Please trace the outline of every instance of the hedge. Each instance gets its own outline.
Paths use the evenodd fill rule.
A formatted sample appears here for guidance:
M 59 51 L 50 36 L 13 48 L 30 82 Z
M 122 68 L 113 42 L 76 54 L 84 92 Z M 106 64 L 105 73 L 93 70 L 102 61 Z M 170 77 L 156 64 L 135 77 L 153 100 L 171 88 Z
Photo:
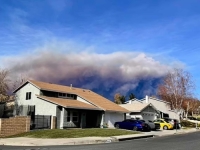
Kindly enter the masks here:
M 186 120 L 182 120 L 181 122 L 181 126 L 186 127 L 196 127 L 196 123 L 191 122 Z M 200 127 L 200 124 L 198 124 L 198 127 Z

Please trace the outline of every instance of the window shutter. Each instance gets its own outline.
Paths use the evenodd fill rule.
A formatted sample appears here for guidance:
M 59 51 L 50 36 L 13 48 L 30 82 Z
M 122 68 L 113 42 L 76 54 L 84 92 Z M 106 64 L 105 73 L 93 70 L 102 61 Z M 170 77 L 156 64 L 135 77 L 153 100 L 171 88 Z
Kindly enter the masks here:
M 29 99 L 31 99 L 31 92 L 29 92 Z
M 28 92 L 26 92 L 26 100 L 28 100 Z

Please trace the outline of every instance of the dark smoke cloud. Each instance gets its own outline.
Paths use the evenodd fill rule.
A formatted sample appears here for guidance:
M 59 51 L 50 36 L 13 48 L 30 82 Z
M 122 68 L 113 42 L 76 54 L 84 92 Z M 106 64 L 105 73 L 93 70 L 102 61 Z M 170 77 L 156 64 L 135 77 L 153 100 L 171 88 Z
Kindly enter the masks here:
M 118 52 L 107 54 L 101 54 L 85 52 L 70 53 L 46 51 L 45 50 L 39 51 L 32 54 L 26 55 L 17 58 L 7 59 L 3 62 L 10 68 L 14 75 L 26 75 L 28 78 L 47 82 L 56 83 L 69 86 L 71 83 L 75 87 L 87 88 L 92 90 L 112 100 L 113 100 L 114 94 L 119 92 L 120 93 L 126 95 L 132 92 L 138 97 L 144 97 L 146 94 L 151 95 L 155 95 L 156 89 L 158 84 L 162 78 L 167 72 L 171 68 L 167 66 L 142 53 L 126 52 Z

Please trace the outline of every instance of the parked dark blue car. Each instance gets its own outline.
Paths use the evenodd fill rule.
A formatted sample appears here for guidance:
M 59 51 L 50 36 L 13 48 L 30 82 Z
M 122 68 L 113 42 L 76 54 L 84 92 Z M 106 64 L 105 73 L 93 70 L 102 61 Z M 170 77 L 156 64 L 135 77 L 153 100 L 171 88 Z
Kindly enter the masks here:
M 150 130 L 150 127 L 148 126 L 149 125 L 141 121 L 129 119 L 128 119 L 126 120 L 125 120 L 121 122 L 115 122 L 115 128 L 128 129 L 128 130 L 141 131 L 146 131 Z

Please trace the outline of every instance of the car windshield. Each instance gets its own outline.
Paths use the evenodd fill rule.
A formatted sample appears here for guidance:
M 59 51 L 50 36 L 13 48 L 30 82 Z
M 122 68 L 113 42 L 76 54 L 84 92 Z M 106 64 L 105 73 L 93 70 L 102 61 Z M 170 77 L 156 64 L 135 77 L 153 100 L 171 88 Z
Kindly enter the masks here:
M 139 120 L 137 121 L 145 122 L 145 120 Z
M 170 123 L 170 120 L 165 120 L 165 122 Z

